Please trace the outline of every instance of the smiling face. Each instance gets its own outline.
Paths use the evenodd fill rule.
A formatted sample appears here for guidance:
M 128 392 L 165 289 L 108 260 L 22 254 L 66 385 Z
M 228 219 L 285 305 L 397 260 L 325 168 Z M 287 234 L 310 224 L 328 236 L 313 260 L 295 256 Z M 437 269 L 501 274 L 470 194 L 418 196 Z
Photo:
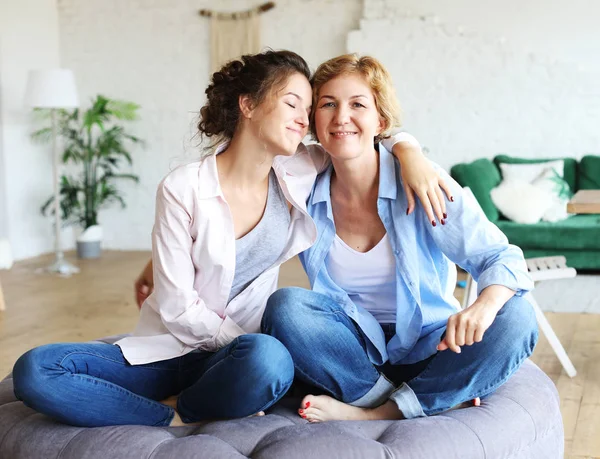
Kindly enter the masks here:
M 307 133 L 309 124 L 309 116 L 311 108 L 311 87 L 306 77 L 298 73 L 294 73 L 287 80 L 284 86 L 269 97 L 254 109 L 247 112 L 250 128 L 268 150 L 275 155 L 290 155 L 294 154 L 298 146 Z
M 363 76 L 357 73 L 342 74 L 328 81 L 320 87 L 315 107 L 315 130 L 319 141 L 334 159 L 353 159 L 366 152 L 373 151 L 374 139 L 384 129 L 384 123 L 377 108 L 372 90 Z

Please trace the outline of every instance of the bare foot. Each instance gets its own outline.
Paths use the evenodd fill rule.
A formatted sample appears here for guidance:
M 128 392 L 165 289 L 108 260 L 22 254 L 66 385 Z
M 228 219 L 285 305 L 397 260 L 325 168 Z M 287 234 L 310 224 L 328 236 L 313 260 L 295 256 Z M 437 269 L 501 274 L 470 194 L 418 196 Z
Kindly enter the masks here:
M 318 422 L 336 420 L 370 420 L 393 419 L 403 419 L 402 414 L 394 402 L 389 401 L 379 407 L 371 409 L 352 406 L 325 395 L 316 396 L 308 395 L 303 400 L 301 404 L 302 408 L 298 410 L 299 415 L 310 422 Z
M 301 407 L 298 411 L 299 415 L 310 422 L 318 422 L 334 420 L 397 420 L 404 419 L 404 416 L 393 401 L 388 401 L 379 407 L 373 408 L 363 408 L 352 406 L 325 395 L 318 396 L 308 395 L 301 401 Z M 455 409 L 471 406 L 480 406 L 480 399 L 477 397 L 471 401 L 457 406 Z

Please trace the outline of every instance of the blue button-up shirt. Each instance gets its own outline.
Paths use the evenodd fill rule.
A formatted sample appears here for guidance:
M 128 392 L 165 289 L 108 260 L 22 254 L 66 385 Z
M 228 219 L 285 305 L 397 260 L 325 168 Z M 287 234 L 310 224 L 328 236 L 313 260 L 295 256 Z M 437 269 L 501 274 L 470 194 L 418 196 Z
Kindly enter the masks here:
M 432 226 L 421 205 L 410 215 L 406 215 L 407 199 L 403 190 L 399 164 L 394 156 L 380 144 L 379 151 L 380 171 L 379 175 L 378 212 L 389 237 L 396 263 L 396 335 L 386 344 L 381 326 L 368 311 L 354 303 L 345 291 L 335 284 L 327 270 L 325 260 L 333 242 L 336 232 L 331 205 L 330 188 L 332 166 L 318 176 L 306 208 L 318 227 L 317 241 L 312 247 L 299 255 L 314 291 L 328 295 L 341 304 L 349 316 L 357 323 L 366 339 L 368 356 L 374 365 L 381 365 L 388 360 L 394 364 L 408 364 L 420 361 L 434 354 L 451 315 L 456 313 L 460 307 L 453 295 L 456 282 L 456 264 L 469 272 L 478 283 L 478 292 L 493 284 L 503 285 L 522 295 L 533 287 L 521 249 L 509 243 L 504 234 L 486 218 L 481 209 L 441 167 L 434 165 L 453 192 L 454 202 L 447 203 L 448 215 L 445 225 Z

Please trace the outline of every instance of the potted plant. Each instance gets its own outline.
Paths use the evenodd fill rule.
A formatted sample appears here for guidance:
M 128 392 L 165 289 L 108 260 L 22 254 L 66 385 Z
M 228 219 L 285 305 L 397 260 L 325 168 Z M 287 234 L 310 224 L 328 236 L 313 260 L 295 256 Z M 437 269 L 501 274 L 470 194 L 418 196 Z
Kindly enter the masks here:
M 83 230 L 77 238 L 77 253 L 80 258 L 96 258 L 100 256 L 102 235 L 102 231 L 98 221 L 98 211 L 116 203 L 120 204 L 123 209 L 126 204 L 116 185 L 118 180 L 132 180 L 137 183 L 139 179 L 137 175 L 117 172 L 123 163 L 133 164 L 129 148 L 143 142 L 126 131 L 119 121 L 131 121 L 137 119 L 139 106 L 131 102 L 109 99 L 99 94 L 92 102 L 92 106 L 85 111 L 78 110 L 57 110 L 58 131 L 64 142 L 63 164 L 68 165 L 70 171 L 75 173 L 62 175 L 60 183 L 61 208 L 63 223 L 77 225 Z M 51 140 L 51 127 L 45 127 L 31 134 L 34 140 L 46 142 Z M 53 212 L 51 205 L 55 198 L 51 197 L 41 207 L 42 214 L 46 215 Z M 47 111 L 40 109 L 41 115 L 45 116 Z

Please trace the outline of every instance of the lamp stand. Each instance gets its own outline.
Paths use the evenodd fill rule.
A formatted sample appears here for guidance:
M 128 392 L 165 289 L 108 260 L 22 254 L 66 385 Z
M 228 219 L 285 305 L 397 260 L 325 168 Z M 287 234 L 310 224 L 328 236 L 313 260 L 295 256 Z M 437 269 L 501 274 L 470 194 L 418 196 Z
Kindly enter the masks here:
M 46 272 L 57 273 L 64 276 L 69 276 L 73 274 L 79 273 L 79 268 L 65 260 L 61 244 L 61 218 L 59 176 L 59 156 L 57 143 L 56 109 L 51 109 L 52 137 L 53 170 L 54 176 L 53 185 L 54 183 L 54 203 L 55 225 L 55 262 L 46 268 Z

